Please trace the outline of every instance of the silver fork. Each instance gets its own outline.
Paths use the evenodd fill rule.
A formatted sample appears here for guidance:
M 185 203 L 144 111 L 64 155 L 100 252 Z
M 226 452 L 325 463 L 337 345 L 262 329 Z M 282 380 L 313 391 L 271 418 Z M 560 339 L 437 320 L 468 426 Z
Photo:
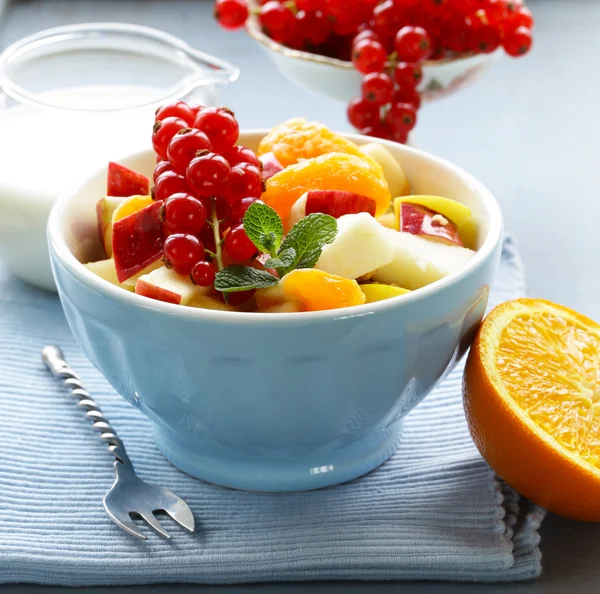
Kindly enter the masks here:
M 137 477 L 133 466 L 126 452 L 124 445 L 96 403 L 83 386 L 78 376 L 68 365 L 61 350 L 56 346 L 46 346 L 42 351 L 42 361 L 53 375 L 64 380 L 64 384 L 70 391 L 69 395 L 77 400 L 77 405 L 86 410 L 85 416 L 93 422 L 92 428 L 100 433 L 100 439 L 107 443 L 109 452 L 115 457 L 114 467 L 117 475 L 113 485 L 103 498 L 103 504 L 106 512 L 115 524 L 131 535 L 146 540 L 147 538 L 136 526 L 130 514 L 140 517 L 160 535 L 168 539 L 172 538 L 164 529 L 154 514 L 157 511 L 164 511 L 178 524 L 190 532 L 195 532 L 195 521 L 192 511 L 184 501 L 170 490 L 146 483 Z

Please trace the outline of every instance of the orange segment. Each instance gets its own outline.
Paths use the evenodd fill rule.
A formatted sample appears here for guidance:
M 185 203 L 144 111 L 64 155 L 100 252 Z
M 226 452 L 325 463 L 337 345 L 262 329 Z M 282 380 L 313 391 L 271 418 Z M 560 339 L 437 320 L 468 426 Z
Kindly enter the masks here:
M 365 297 L 356 281 L 330 274 L 317 269 L 297 269 L 287 274 L 281 281 L 281 286 L 287 300 L 297 303 L 302 311 L 313 311 L 335 309 L 359 305 L 365 303 Z
M 115 210 L 112 217 L 112 224 L 150 205 L 155 201 L 149 196 L 134 196 L 124 200 Z
M 267 187 L 262 196 L 262 200 L 276 210 L 284 222 L 286 229 L 290 211 L 294 203 L 301 195 L 310 190 L 339 190 L 355 192 L 373 199 L 377 202 L 377 215 L 384 213 L 389 207 L 391 197 L 381 168 L 357 156 L 339 153 L 330 153 L 301 161 L 295 165 L 291 165 L 267 180 Z
M 520 299 L 500 305 L 488 315 L 472 347 L 465 370 L 464 393 L 467 416 L 472 436 L 482 454 L 495 471 L 522 494 L 552 511 L 575 519 L 600 521 L 600 339 L 600 325 L 569 309 L 543 300 Z
M 325 125 L 315 122 L 309 122 L 302 118 L 293 118 L 273 128 L 262 140 L 258 149 L 258 156 L 272 151 L 284 167 L 296 163 L 301 159 L 313 158 L 327 153 L 334 152 L 344 153 L 366 158 L 365 154 L 361 152 L 356 144 L 340 135 L 331 131 Z

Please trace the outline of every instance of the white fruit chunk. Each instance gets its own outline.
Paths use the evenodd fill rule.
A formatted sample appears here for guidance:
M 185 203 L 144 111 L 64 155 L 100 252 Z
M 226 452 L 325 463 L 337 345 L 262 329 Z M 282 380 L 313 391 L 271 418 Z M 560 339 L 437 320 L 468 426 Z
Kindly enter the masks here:
M 378 282 L 386 284 L 394 284 L 411 290 L 415 290 L 438 280 L 462 268 L 471 259 L 475 252 L 467 248 L 428 240 L 423 237 L 404 232 L 399 232 L 388 229 L 383 229 L 394 253 L 392 261 L 375 272 L 373 279 Z
M 117 278 L 117 277 L 114 259 L 110 258 L 104 260 L 88 263 L 84 265 L 87 269 L 112 284 L 117 286 L 121 286 Z
M 306 192 L 300 196 L 293 205 L 290 211 L 289 223 L 289 227 L 292 227 L 303 218 L 305 217 L 307 197 L 308 197 L 308 192 Z
M 322 253 L 315 267 L 329 273 L 351 279 L 355 279 L 371 272 L 391 262 L 394 256 L 394 249 L 387 237 L 385 228 L 367 213 L 345 215 L 337 219 L 338 229 L 335 240 L 330 244 L 324 246 Z
M 161 266 L 161 267 L 138 279 L 135 288 L 135 292 L 141 295 L 166 302 L 185 305 L 194 299 L 209 292 L 209 288 L 203 288 L 193 284 L 189 277 L 179 275 L 171 269 Z
M 377 143 L 370 143 L 358 147 L 362 152 L 373 159 L 382 167 L 385 179 L 386 179 L 391 196 L 396 197 L 402 196 L 410 194 L 410 184 L 400 164 L 386 148 Z

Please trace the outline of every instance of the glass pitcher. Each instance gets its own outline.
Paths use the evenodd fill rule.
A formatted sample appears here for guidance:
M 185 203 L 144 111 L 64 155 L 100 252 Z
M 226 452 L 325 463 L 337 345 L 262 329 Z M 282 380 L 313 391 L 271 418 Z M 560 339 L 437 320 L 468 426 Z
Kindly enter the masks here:
M 219 86 L 238 79 L 238 69 L 224 61 L 194 49 L 176 37 L 151 28 L 119 23 L 93 23 L 48 29 L 16 42 L 0 55 L 0 203 L 0 258 L 13 274 L 35 285 L 52 290 L 54 286 L 46 247 L 45 228 L 50 209 L 57 196 L 106 163 L 150 146 L 154 111 L 161 105 L 181 99 L 195 104 L 216 105 L 219 99 Z

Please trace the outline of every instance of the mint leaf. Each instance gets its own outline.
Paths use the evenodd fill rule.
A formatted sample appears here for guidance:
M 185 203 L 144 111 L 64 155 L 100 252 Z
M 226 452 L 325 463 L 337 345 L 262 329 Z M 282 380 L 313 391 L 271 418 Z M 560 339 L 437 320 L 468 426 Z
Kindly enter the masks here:
M 274 256 L 281 244 L 283 236 L 283 225 L 281 219 L 275 210 L 265 204 L 254 202 L 247 210 L 244 216 L 243 222 L 243 226 L 247 236 L 260 251 Z
M 320 213 L 314 213 L 305 217 L 295 224 L 287 235 L 281 246 L 281 252 L 293 248 L 296 253 L 293 262 L 282 271 L 284 274 L 296 268 L 313 268 L 321 254 L 323 246 L 333 242 L 337 233 L 337 223 L 336 219 L 328 215 Z
M 295 249 L 292 247 L 280 250 L 280 251 L 277 257 L 268 259 L 264 264 L 264 268 L 273 268 L 279 271 L 279 269 L 286 269 L 293 265 L 295 259 L 296 253 Z
M 214 285 L 216 290 L 226 293 L 243 291 L 253 289 L 265 288 L 278 284 L 278 279 L 266 271 L 256 269 L 252 267 L 239 265 L 231 265 L 216 273 Z

